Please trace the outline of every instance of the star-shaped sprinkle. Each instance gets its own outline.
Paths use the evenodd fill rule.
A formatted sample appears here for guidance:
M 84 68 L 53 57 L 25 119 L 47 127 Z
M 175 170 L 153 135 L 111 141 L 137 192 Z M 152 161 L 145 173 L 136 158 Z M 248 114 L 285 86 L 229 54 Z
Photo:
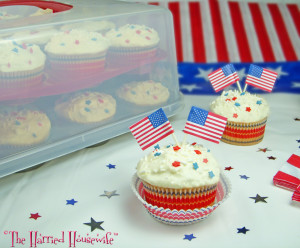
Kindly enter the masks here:
M 35 219 L 36 220 L 40 217 L 41 217 L 38 213 L 32 214 L 31 212 L 31 216 L 29 218 Z
M 208 163 L 208 159 L 206 158 L 204 158 L 203 161 L 203 163 Z
M 89 223 L 85 223 L 83 224 L 87 225 L 91 227 L 91 232 L 95 230 L 96 229 L 104 230 L 101 226 L 103 223 L 103 221 L 97 222 L 91 217 L 91 222 Z
M 105 165 L 110 169 L 115 169 L 116 165 L 111 164 L 107 164 L 109 165 Z
M 249 112 L 251 112 L 251 108 L 250 107 L 246 107 L 246 111 Z
M 186 239 L 190 241 L 195 238 L 197 238 L 192 234 L 188 234 L 190 235 L 185 234 L 185 237 L 183 239 L 185 240 Z
M 174 149 L 172 150 L 177 151 L 181 149 L 181 147 L 177 146 L 176 146 L 172 148 Z
M 160 148 L 159 144 L 158 144 L 154 146 L 154 149 L 160 149 Z
M 258 194 L 254 197 L 248 197 L 255 200 L 255 203 L 260 202 L 268 203 L 267 202 L 265 199 L 269 197 L 262 197 Z
M 233 118 L 237 118 L 238 116 L 237 112 L 236 114 L 235 112 L 233 115 Z
M 264 153 L 268 151 L 272 151 L 267 148 L 258 148 L 260 149 L 256 152 L 264 152 Z
M 271 156 L 267 158 L 270 160 L 275 160 L 277 158 L 275 157 Z
M 248 180 L 246 179 L 251 178 L 245 175 L 240 175 L 240 178 L 243 179 Z
M 198 150 L 194 150 L 196 154 L 200 155 L 201 153 L 202 152 Z
M 256 103 L 256 104 L 261 105 L 262 103 L 261 99 L 260 101 L 259 99 Z
M 236 102 L 235 103 L 234 105 L 238 107 L 240 106 L 240 103 Z
M 116 194 L 116 190 L 112 190 L 114 191 L 104 191 L 104 194 L 100 195 L 101 196 L 105 196 L 109 199 L 113 196 L 119 196 L 119 194 Z
M 90 106 L 91 102 L 90 100 L 86 100 L 85 102 L 88 106 L 89 104 Z
M 229 166 L 230 167 L 225 167 L 225 170 L 231 171 L 229 170 L 235 169 L 233 167 Z
M 243 96 L 241 95 L 245 95 L 245 92 L 242 92 L 240 95 Z
M 153 155 L 156 156 L 160 156 L 162 154 L 159 152 L 157 152 Z
M 208 174 L 209 172 L 209 177 L 212 178 L 215 176 L 213 172 L 214 171 L 209 171 Z
M 200 167 L 198 165 L 195 161 L 193 164 L 193 168 L 196 170 Z
M 172 164 L 173 167 L 179 167 L 181 165 L 180 162 L 176 161 L 175 160 Z
M 238 97 L 233 97 L 232 99 L 234 102 L 237 98 Z
M 224 101 L 232 101 L 230 100 L 232 99 L 228 98 Z
M 238 232 L 236 233 L 241 233 L 246 234 L 247 231 L 251 231 L 250 230 L 245 228 L 245 227 L 241 228 L 237 228 Z
M 69 200 L 65 200 L 67 201 L 66 205 L 73 205 L 78 202 L 79 201 L 77 201 L 73 199 Z

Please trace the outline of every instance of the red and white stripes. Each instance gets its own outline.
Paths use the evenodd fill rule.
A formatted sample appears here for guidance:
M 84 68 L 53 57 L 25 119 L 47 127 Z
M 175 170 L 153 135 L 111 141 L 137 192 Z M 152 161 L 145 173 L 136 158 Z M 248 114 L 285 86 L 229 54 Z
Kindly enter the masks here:
M 300 47 L 299 43 L 300 29 L 300 19 L 299 4 L 293 4 L 262 3 L 244 2 L 234 2 L 213 0 L 201 1 L 169 1 L 150 3 L 160 5 L 169 9 L 173 14 L 177 56 L 178 62 L 197 62 L 201 63 L 212 62 L 273 62 L 296 61 L 300 60 Z

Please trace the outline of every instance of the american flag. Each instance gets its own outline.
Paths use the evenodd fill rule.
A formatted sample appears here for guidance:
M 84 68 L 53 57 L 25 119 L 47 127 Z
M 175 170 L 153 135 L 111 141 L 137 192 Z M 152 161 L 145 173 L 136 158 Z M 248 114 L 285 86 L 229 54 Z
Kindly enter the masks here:
M 232 64 L 229 64 L 209 74 L 208 75 L 209 80 L 210 80 L 213 87 L 216 92 L 217 92 L 234 83 L 240 80 L 234 67 Z
M 130 130 L 135 138 L 142 149 L 143 150 L 144 150 L 171 134 L 174 133 L 173 127 L 171 125 L 162 108 L 158 109 L 158 110 L 146 117 L 129 127 Z
M 249 71 L 246 80 L 246 84 L 261 88 L 262 89 L 266 91 L 271 92 L 272 90 L 278 74 L 269 70 L 263 68 L 259 66 L 254 65 L 250 65 Z
M 193 135 L 197 137 L 202 138 L 215 143 L 218 143 L 222 136 L 226 125 L 227 120 L 228 119 L 224 117 L 207 111 L 194 106 L 192 106 L 184 129 L 183 132 Z
M 300 48 L 299 44 L 300 26 L 299 18 L 300 20 L 299 3 L 274 3 L 274 1 L 265 2 L 241 1 L 199 0 L 184 1 L 163 0 L 147 1 L 148 3 L 161 6 L 169 9 L 173 15 L 177 60 L 179 62 L 212 63 L 226 63 L 231 62 L 240 63 L 275 62 L 296 61 L 300 60 Z M 159 25 L 160 19 L 151 20 Z

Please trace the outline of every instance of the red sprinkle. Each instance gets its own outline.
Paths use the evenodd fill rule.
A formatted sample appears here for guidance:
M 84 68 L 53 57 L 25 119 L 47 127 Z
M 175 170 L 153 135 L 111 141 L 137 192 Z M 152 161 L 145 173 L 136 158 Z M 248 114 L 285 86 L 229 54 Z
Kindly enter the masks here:
M 249 112 L 251 111 L 251 108 L 250 107 L 246 107 L 246 111 Z
M 79 40 L 75 40 L 75 44 L 79 45 L 77 44 L 79 44 Z
M 124 41 L 127 43 L 131 43 L 130 42 L 128 39 Z
M 237 98 L 238 97 L 233 97 L 232 99 L 234 102 Z
M 190 145 L 194 145 L 192 146 L 196 145 L 196 142 L 194 142 Z
M 142 32 L 140 30 L 136 30 L 136 33 L 139 34 Z
M 176 161 L 175 160 L 172 164 L 172 166 L 177 167 L 181 166 L 180 165 L 180 162 Z
M 147 36 L 145 38 L 148 40 L 152 39 L 151 38 Z
M 235 112 L 233 115 L 234 118 L 237 118 L 238 116 L 237 112 L 236 114 Z
M 203 163 L 207 163 L 208 161 L 208 159 L 206 157 L 204 160 L 203 158 Z
M 230 100 L 232 99 L 228 98 L 224 101 L 232 101 Z
M 172 148 L 174 149 L 172 150 L 177 151 L 181 149 L 181 147 L 177 146 L 176 146 Z
M 201 151 L 197 150 L 194 150 L 196 154 L 201 154 Z

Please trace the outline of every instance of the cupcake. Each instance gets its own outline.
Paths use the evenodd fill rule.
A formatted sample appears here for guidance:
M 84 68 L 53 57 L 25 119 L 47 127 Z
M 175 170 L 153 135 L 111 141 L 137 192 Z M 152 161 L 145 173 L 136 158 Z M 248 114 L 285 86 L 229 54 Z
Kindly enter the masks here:
M 159 82 L 151 81 L 153 80 L 149 80 L 147 81 L 133 82 L 125 84 L 120 88 L 117 91 L 117 93 L 118 97 L 132 104 L 134 104 L 138 106 L 153 106 L 161 104 L 165 102 L 169 99 L 170 94 L 168 89 Z
M 75 78 L 80 75 L 88 76 L 92 73 L 96 73 L 103 70 L 105 66 L 105 56 L 110 43 L 99 33 L 73 29 L 69 31 L 61 32 L 53 36 L 49 42 L 45 45 L 45 50 L 48 55 L 52 73 L 57 73 L 61 76 L 68 76 L 66 79 Z
M 83 93 L 79 93 L 62 99 L 56 103 L 55 110 L 60 116 L 64 117 L 64 119 L 77 123 L 87 124 L 88 123 L 96 123 L 104 121 L 110 118 L 115 115 L 116 111 L 116 102 L 114 98 L 110 95 L 104 93 L 96 92 L 85 92 Z
M 91 32 L 98 32 L 104 34 L 108 31 L 115 28 L 115 24 L 114 23 L 109 21 L 104 20 L 102 21 L 89 21 L 77 23 L 73 23 L 64 25 L 60 28 L 61 31 L 65 31 L 73 29 L 80 29 Z
M 216 196 L 217 188 L 220 178 L 220 167 L 210 151 L 202 146 L 194 144 L 184 144 L 180 146 L 169 146 L 161 148 L 157 148 L 139 161 L 137 167 L 137 175 L 142 181 L 145 192 L 145 201 L 150 204 L 159 208 L 182 210 L 191 210 L 205 208 L 214 205 Z
M 211 103 L 210 107 L 211 111 L 215 113 L 223 116 L 227 118 L 227 123 L 225 130 L 221 139 L 224 142 L 235 145 L 240 145 L 245 146 L 250 145 L 254 145 L 262 141 L 264 136 L 267 119 L 270 110 L 267 101 L 261 97 L 255 94 L 250 94 L 249 92 L 245 92 L 241 93 L 235 90 L 235 91 L 230 90 L 228 91 L 224 91 L 216 100 Z
M 35 86 L 41 83 L 43 78 L 43 73 L 45 65 L 46 58 L 45 54 L 41 51 L 40 47 L 36 45 L 24 43 L 19 43 L 13 40 L 2 40 L 0 43 L 0 89 L 15 89 L 23 87 L 28 87 Z
M 16 19 L 21 17 L 20 15 L 12 14 L 9 13 L 5 11 L 0 11 L 0 21 L 3 20 L 7 20 Z
M 110 40 L 111 45 L 108 54 L 108 58 L 109 64 L 113 66 L 122 64 L 123 65 L 128 65 L 128 63 L 134 63 L 143 61 L 152 58 L 156 55 L 158 44 L 160 40 L 159 36 L 156 30 L 152 28 L 142 25 L 130 24 L 112 30 L 106 33 L 106 37 Z
M 29 110 L 9 111 L 2 111 L 0 114 L 0 145 L 13 146 L 27 146 L 41 143 L 47 139 L 50 133 L 51 128 L 51 124 L 49 119 L 47 115 L 41 111 L 33 110 L 27 109 Z

